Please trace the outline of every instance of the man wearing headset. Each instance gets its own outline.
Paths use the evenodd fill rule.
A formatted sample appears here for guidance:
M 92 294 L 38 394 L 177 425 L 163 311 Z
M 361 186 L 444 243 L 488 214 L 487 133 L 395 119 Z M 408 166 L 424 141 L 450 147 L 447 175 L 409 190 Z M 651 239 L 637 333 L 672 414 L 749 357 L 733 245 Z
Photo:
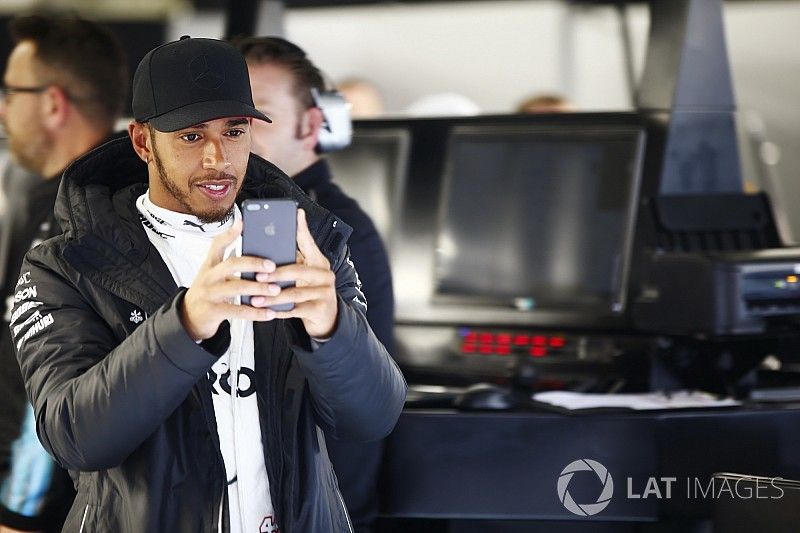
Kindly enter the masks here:
M 244 38 L 235 43 L 247 61 L 254 102 L 257 108 L 272 118 L 273 123 L 268 125 L 254 123 L 252 131 L 252 151 L 281 168 L 301 189 L 352 227 L 354 231 L 348 243 L 368 303 L 367 318 L 374 332 L 391 354 L 393 347 L 394 307 L 391 275 L 387 254 L 373 223 L 365 212 L 333 182 L 328 164 L 320 155 L 320 136 L 323 127 L 332 127 L 318 96 L 325 91 L 323 76 L 301 48 L 284 39 L 275 37 Z M 326 440 L 339 483 L 357 532 L 371 531 L 378 510 L 377 479 L 382 453 L 382 442 L 356 444 L 340 442 L 328 436 Z

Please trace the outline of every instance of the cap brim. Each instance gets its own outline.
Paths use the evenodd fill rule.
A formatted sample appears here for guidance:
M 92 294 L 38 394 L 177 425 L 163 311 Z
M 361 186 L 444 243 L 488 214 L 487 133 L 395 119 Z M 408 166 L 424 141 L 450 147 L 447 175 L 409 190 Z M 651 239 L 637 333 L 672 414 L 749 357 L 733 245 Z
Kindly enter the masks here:
M 227 100 L 223 101 L 217 101 L 199 102 L 182 107 L 152 118 L 149 121 L 157 131 L 168 132 L 180 130 L 198 124 L 225 117 L 250 117 L 272 123 L 271 119 L 253 107 L 243 102 Z

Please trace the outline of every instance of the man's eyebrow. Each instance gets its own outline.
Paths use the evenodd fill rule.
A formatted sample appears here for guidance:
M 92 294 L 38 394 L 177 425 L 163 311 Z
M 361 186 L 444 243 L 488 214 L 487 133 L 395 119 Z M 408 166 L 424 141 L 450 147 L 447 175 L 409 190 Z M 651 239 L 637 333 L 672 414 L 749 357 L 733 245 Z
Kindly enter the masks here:
M 249 123 L 248 118 L 240 117 L 226 121 L 226 127 L 232 127 Z M 208 129 L 208 123 L 199 123 L 184 129 Z

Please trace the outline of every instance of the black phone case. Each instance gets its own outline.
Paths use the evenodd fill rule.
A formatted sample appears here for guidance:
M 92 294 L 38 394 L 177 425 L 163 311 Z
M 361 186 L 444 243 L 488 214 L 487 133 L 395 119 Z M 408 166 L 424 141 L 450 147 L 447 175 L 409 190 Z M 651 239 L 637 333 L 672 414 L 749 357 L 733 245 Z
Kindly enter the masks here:
M 256 256 L 272 260 L 279 266 L 296 262 L 296 238 L 297 206 L 294 200 L 286 199 L 256 199 L 244 201 L 242 206 L 243 220 L 242 255 Z M 288 303 L 269 307 L 277 311 L 287 311 L 293 309 L 294 303 Z M 242 272 L 242 279 L 255 280 L 255 272 Z M 242 304 L 250 305 L 250 296 L 242 295 L 241 300 Z M 288 281 L 276 283 L 282 287 L 294 286 L 294 282 Z

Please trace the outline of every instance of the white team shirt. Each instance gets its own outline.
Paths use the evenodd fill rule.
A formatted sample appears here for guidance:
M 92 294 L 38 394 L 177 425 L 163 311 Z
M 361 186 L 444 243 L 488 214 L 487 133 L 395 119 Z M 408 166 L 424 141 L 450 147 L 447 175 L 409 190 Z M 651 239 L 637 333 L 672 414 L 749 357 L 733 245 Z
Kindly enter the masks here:
M 254 380 L 254 338 L 252 321 L 231 319 L 231 345 L 212 367 L 208 375 L 212 385 L 212 397 L 221 451 L 227 477 L 231 533 L 277 533 L 262 445 L 261 432 Z M 242 217 L 237 205 L 232 216 L 221 223 L 202 224 L 196 217 L 163 209 L 150 202 L 149 191 L 137 199 L 136 205 L 146 233 L 166 264 L 178 286 L 190 287 L 207 255 L 213 239 Z M 225 258 L 241 253 L 241 237 L 225 251 Z M 230 393 L 234 389 L 239 392 L 234 396 Z

